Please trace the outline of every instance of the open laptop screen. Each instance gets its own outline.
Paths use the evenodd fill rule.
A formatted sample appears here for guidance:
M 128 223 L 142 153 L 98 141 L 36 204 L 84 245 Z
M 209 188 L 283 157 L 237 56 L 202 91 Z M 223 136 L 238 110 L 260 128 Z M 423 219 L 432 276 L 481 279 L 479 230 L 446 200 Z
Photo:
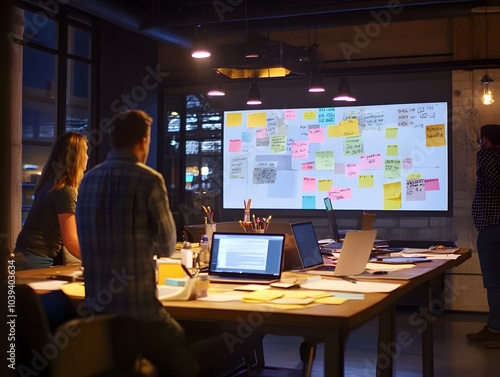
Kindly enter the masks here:
M 294 223 L 291 225 L 298 251 L 302 260 L 303 267 L 304 269 L 323 264 L 323 259 L 318 245 L 314 228 L 312 222 L 305 222 L 301 223 Z
M 245 233 L 219 233 L 215 232 L 213 236 L 209 270 L 209 274 L 229 276 L 264 276 L 280 278 L 284 245 L 284 234 L 253 233 L 249 234 Z

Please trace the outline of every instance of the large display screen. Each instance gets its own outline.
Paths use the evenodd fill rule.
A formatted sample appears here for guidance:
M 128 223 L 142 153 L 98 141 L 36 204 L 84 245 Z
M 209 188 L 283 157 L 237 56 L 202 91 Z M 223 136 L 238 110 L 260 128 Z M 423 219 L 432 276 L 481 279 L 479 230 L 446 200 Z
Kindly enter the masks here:
M 224 111 L 223 146 L 223 209 L 242 209 L 244 200 L 252 199 L 252 209 L 274 209 L 301 210 L 324 209 L 324 198 L 329 196 L 336 210 L 448 211 L 449 201 L 449 147 L 448 110 L 446 102 L 364 106 Z

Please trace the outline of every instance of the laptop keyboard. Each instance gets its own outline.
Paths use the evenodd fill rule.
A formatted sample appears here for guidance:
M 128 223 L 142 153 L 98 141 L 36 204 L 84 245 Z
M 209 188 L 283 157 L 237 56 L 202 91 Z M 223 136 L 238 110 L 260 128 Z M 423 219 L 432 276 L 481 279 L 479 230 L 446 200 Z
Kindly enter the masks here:
M 325 271 L 334 271 L 336 266 L 324 265 L 326 266 L 319 266 L 319 267 L 314 269 L 314 270 Z

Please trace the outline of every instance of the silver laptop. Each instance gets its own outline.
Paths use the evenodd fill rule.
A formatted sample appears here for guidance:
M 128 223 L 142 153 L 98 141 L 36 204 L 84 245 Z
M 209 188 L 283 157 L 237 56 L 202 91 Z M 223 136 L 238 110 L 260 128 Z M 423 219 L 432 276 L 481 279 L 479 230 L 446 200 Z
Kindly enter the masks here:
M 376 230 L 359 231 L 347 232 L 341 248 L 340 256 L 337 262 L 336 266 L 325 265 L 318 244 L 314 228 L 311 222 L 305 222 L 301 223 L 295 223 L 291 225 L 302 266 L 299 271 L 316 274 L 338 276 L 357 275 L 363 273 L 368 262 L 376 235 Z
M 249 284 L 268 284 L 280 280 L 282 271 L 285 238 L 285 234 L 257 233 L 224 233 L 214 232 L 212 240 L 209 268 L 208 274 L 210 281 L 217 282 L 221 282 Z

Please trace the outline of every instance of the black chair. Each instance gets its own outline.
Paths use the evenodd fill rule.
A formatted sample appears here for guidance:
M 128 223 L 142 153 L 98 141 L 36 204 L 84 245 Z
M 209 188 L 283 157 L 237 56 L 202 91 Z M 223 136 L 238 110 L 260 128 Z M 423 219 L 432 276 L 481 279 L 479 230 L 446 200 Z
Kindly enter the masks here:
M 111 315 L 102 315 L 83 317 L 79 317 L 71 299 L 61 291 L 55 291 L 39 296 L 29 285 L 17 285 L 16 290 L 16 296 L 18 333 L 16 338 L 17 362 L 16 369 L 20 375 L 24 375 L 36 373 L 38 377 L 98 377 L 127 377 L 156 376 L 156 371 L 152 365 L 140 357 L 138 351 L 123 342 L 114 342 L 110 332 L 111 324 L 118 318 Z

